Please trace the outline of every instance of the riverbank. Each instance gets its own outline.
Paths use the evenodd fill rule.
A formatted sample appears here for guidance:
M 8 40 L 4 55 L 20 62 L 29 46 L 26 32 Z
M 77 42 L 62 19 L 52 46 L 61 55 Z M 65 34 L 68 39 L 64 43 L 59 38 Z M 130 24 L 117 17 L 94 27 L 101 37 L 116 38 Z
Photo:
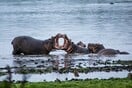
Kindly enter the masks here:
M 132 79 L 128 78 L 118 79 L 120 78 L 112 78 L 110 79 L 100 79 L 102 80 L 98 79 L 94 79 L 90 80 L 92 79 L 80 80 L 76 80 L 64 81 L 57 80 L 54 82 L 29 82 L 23 83 L 25 82 L 21 83 L 13 83 L 10 85 L 13 85 L 9 87 L 10 84 L 6 84 L 8 83 L 6 82 L 1 82 L 0 84 L 0 88 L 74 88 L 72 87 L 77 88 L 132 88 Z

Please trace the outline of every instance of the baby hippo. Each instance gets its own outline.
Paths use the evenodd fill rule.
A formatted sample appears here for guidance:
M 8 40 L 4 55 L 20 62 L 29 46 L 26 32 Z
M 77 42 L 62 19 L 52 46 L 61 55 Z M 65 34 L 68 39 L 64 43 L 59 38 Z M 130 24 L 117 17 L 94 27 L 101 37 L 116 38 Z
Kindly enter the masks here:
M 27 55 L 32 55 L 37 54 L 35 55 L 40 54 L 49 54 L 49 52 L 54 48 L 54 44 L 53 40 L 54 42 L 54 37 L 51 38 L 46 40 L 41 40 L 35 39 L 31 37 L 27 36 L 21 36 L 14 38 L 12 42 L 11 42 L 13 46 L 13 55 L 18 55 L 22 54 Z

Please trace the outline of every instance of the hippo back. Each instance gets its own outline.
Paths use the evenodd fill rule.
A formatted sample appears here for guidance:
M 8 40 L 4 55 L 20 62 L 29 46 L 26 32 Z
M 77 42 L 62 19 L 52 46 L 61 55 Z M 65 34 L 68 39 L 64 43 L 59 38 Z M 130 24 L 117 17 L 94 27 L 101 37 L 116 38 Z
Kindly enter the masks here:
M 119 54 L 119 50 L 109 49 L 103 49 L 99 51 L 98 54 L 99 55 L 112 55 Z
M 94 43 L 89 43 L 87 49 L 88 47 L 89 53 L 95 53 L 95 54 L 99 52 L 101 50 L 106 48 L 102 45 L 104 44 Z
M 20 36 L 15 38 L 14 38 L 12 42 L 13 48 L 14 49 L 13 52 L 14 56 L 16 54 L 22 54 L 20 53 L 27 54 L 45 54 L 49 53 L 44 46 L 45 42 L 42 40 L 35 39 L 31 37 L 27 36 Z

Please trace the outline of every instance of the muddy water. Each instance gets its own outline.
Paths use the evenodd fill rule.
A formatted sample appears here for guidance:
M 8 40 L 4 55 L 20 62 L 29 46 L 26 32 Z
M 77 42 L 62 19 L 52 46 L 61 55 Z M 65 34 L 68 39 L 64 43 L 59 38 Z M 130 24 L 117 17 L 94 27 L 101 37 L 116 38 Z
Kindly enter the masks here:
M 88 2 L 84 0 L 80 2 L 79 0 L 75 1 L 76 0 L 68 1 L 70 0 L 64 1 L 52 0 L 48 1 L 44 0 L 19 0 L 21 1 L 13 0 L 6 0 L 4 1 L 0 1 L 0 68 L 4 68 L 4 67 L 8 65 L 12 67 L 17 67 L 22 66 L 30 68 L 34 67 L 38 69 L 43 69 L 44 73 L 43 76 L 43 80 L 52 81 L 57 78 L 63 80 L 68 77 L 68 79 L 75 78 L 81 79 L 90 78 L 99 78 L 122 77 L 126 77 L 128 73 L 132 71 L 131 65 L 132 57 L 131 52 L 132 54 L 132 2 L 126 3 L 120 2 L 112 4 L 112 5 L 107 2 L 95 3 L 97 2 Z M 96 55 L 83 55 L 78 54 L 68 55 L 63 51 L 54 51 L 49 54 L 51 55 L 29 56 L 12 56 L 12 50 L 11 42 L 14 37 L 22 35 L 32 36 L 32 37 L 44 40 L 58 33 L 65 33 L 71 38 L 73 42 L 77 43 L 78 41 L 82 41 L 87 44 L 88 43 L 102 43 L 105 47 L 110 48 L 118 49 L 122 51 L 127 51 L 131 54 L 127 55 L 118 55 L 114 57 L 96 57 Z M 75 77 L 73 72 L 74 72 L 72 68 L 80 69 L 84 68 L 88 68 L 86 74 L 80 70 L 79 77 Z M 40 73 L 32 71 L 34 75 L 30 76 L 29 80 L 33 82 L 36 78 L 40 79 L 41 77 Z M 117 70 L 109 70 L 105 68 L 106 66 L 110 67 L 119 66 L 131 66 L 129 67 L 116 67 Z M 14 79 L 20 80 L 16 78 L 21 78 L 21 74 L 17 73 L 17 75 L 13 75 Z M 66 73 L 62 69 L 65 67 L 72 69 Z M 89 67 L 101 67 L 101 71 L 94 68 L 91 70 L 89 70 Z M 0 79 L 1 81 L 4 76 L 1 76 Z M 14 72 L 18 70 L 13 68 Z M 51 70 L 45 71 L 46 68 Z M 4 69 L 0 69 L 1 72 Z M 61 70 L 63 72 L 57 72 Z M 119 75 L 113 75 L 117 73 Z M 100 75 L 104 73 L 104 76 Z M 42 81 L 42 79 L 41 79 L 37 81 Z

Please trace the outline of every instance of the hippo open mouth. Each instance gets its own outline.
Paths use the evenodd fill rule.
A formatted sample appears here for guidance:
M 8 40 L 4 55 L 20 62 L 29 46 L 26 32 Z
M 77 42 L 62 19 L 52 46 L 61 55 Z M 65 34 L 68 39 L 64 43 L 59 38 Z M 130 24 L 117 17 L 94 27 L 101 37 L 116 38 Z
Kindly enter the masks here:
M 56 35 L 55 38 L 54 42 L 55 42 L 54 46 L 56 49 L 63 50 L 67 47 L 68 41 L 67 36 L 64 34 L 60 34 L 60 33 Z M 60 44 L 60 41 L 58 40 L 63 40 L 63 42 L 64 43 Z

